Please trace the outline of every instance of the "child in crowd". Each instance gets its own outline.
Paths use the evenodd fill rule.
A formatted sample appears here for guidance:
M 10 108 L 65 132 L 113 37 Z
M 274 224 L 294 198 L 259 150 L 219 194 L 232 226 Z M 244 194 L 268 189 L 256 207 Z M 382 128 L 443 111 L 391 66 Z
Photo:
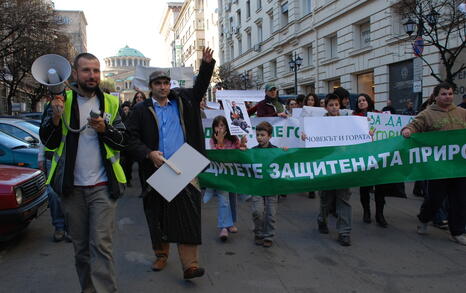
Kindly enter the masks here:
M 205 196 L 209 198 L 214 195 L 218 195 L 218 227 L 220 231 L 219 237 L 221 241 L 225 241 L 229 238 L 229 233 L 235 233 L 239 231 L 235 225 L 236 219 L 236 194 L 230 194 L 226 191 L 216 190 L 207 187 Z M 227 119 L 223 116 L 218 116 L 214 118 L 212 126 L 213 132 L 213 136 L 210 141 L 210 145 L 211 149 L 219 150 L 224 149 L 246 149 L 246 137 L 242 137 L 241 141 L 238 137 L 231 134 L 227 126 Z
M 338 242 L 343 246 L 350 246 L 351 244 L 350 234 L 351 230 L 352 212 L 352 208 L 349 200 L 351 194 L 349 188 L 343 188 L 345 189 L 328 190 L 320 191 L 320 213 L 317 220 L 319 232 L 323 234 L 328 234 L 329 232 L 327 225 L 327 220 L 330 210 L 334 201 L 336 203 L 337 220 L 336 225 L 338 233 Z M 340 100 L 338 96 L 334 94 L 328 94 L 325 98 L 325 107 L 327 111 L 326 116 L 340 116 Z
M 270 196 L 252 196 L 252 215 L 254 224 L 255 242 L 256 245 L 260 245 L 267 248 L 273 246 L 273 238 L 275 233 L 276 215 L 278 199 L 278 195 L 274 195 Z M 259 144 L 253 148 L 278 148 L 270 143 L 273 127 L 269 122 L 263 121 L 256 126 L 256 138 Z

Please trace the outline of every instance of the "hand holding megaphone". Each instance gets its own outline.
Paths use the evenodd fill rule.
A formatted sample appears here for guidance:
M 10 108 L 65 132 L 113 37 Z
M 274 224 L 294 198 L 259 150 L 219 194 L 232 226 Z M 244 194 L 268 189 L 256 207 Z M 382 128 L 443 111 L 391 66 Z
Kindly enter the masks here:
M 54 125 L 57 126 L 60 122 L 61 116 L 63 115 L 64 109 L 64 100 L 63 96 L 59 95 L 55 96 L 54 95 L 53 101 L 52 99 L 51 104 L 53 115 L 52 117 Z

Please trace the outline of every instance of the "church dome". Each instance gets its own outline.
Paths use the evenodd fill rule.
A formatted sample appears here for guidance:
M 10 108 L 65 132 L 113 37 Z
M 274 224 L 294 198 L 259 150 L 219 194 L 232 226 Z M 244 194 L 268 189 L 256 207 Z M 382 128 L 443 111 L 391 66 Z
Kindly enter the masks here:
M 130 47 L 126 45 L 125 47 L 120 49 L 117 54 L 118 57 L 141 57 L 145 58 L 145 57 L 141 52 L 136 49 L 132 48 L 128 48 Z

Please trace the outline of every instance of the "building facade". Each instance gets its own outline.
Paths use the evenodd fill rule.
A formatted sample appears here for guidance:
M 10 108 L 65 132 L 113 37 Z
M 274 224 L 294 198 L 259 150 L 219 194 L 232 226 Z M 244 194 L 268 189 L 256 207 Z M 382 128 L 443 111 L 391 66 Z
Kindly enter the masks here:
M 411 44 L 403 28 L 403 20 L 392 5 L 397 1 L 383 0 L 227 0 L 218 0 L 219 16 L 220 58 L 221 64 L 229 63 L 234 71 L 246 74 L 256 88 L 261 88 L 267 82 L 274 82 L 280 89 L 281 93 L 289 94 L 294 93 L 294 73 L 289 64 L 295 53 L 303 59 L 297 75 L 298 93 L 305 94 L 310 92 L 321 93 L 332 92 L 335 87 L 341 86 L 353 93 L 367 93 L 375 99 L 377 108 L 382 108 L 389 97 L 399 109 L 409 99 L 419 101 L 423 97 L 428 97 L 437 81 L 431 76 L 429 68 L 413 55 Z M 425 46 L 424 57 L 436 72 L 441 72 L 440 58 L 433 48 Z M 457 44 L 451 43 L 451 47 L 460 45 L 456 39 Z
M 168 2 L 165 7 L 161 23 L 160 24 L 159 33 L 163 36 L 164 42 L 163 46 L 165 50 L 171 52 L 169 61 L 172 67 L 177 67 L 181 62 L 182 47 L 180 43 L 180 39 L 176 39 L 175 36 L 174 26 L 183 5 L 183 2 Z
M 115 89 L 119 94 L 122 101 L 132 100 L 135 93 L 132 82 L 134 75 L 137 66 L 150 66 L 150 58 L 145 57 L 139 50 L 125 46 L 119 50 L 115 56 L 104 58 L 105 68 L 102 72 L 104 79 L 109 79 L 114 81 L 115 85 Z
M 56 10 L 58 15 L 57 19 L 58 23 L 62 26 L 61 30 L 65 35 L 69 37 L 73 48 L 76 54 L 87 52 L 87 21 L 83 11 Z

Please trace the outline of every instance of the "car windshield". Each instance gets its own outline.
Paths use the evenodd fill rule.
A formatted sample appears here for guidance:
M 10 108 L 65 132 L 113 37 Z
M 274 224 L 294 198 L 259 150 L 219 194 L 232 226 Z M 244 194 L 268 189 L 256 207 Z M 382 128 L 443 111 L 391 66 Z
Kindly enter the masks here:
M 39 127 L 29 122 L 25 121 L 20 121 L 15 123 L 17 124 L 32 131 L 33 131 L 33 132 L 38 134 L 39 132 Z
M 28 144 L 25 143 L 5 133 L 1 131 L 0 132 L 0 144 L 4 145 L 6 147 L 11 149 L 20 147 L 24 146 L 28 147 Z

